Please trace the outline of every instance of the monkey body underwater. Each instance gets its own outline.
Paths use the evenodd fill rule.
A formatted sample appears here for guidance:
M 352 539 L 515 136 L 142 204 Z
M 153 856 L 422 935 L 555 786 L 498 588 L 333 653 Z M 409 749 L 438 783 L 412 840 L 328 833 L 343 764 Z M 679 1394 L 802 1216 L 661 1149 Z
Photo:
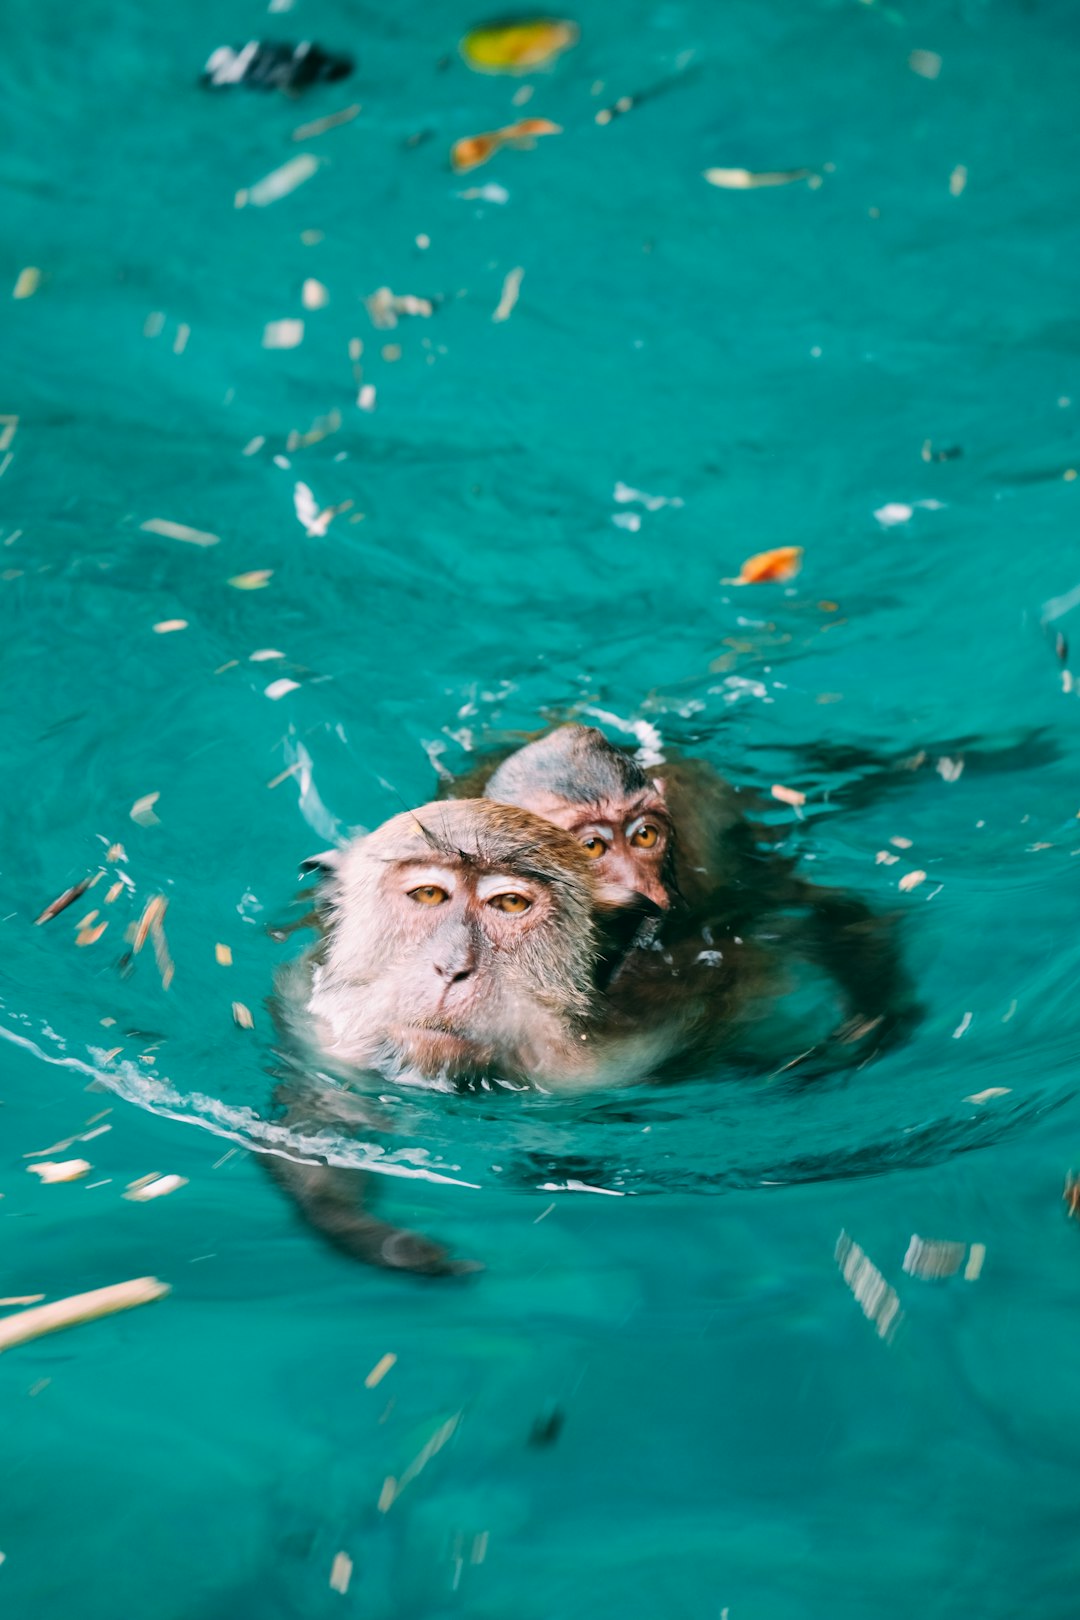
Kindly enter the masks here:
M 864 1058 L 901 1032 L 915 1014 L 887 927 L 853 896 L 804 883 L 790 862 L 758 847 L 729 785 L 698 760 L 672 761 L 654 778 L 592 728 L 565 727 L 494 766 L 482 767 L 484 798 L 447 798 L 401 814 L 327 858 L 314 913 L 319 943 L 278 975 L 273 1009 L 291 1074 L 276 1094 L 285 1124 L 303 1133 L 332 1122 L 386 1129 L 364 1099 L 374 1077 L 450 1088 L 486 1081 L 556 1092 L 583 1093 L 703 1072 L 721 1054 L 750 1069 L 772 1066 L 754 1046 L 784 991 L 783 966 L 798 955 L 817 957 L 846 1002 L 847 1018 L 783 1068 L 817 1054 L 827 1067 Z M 430 1239 L 381 1221 L 363 1205 L 373 1178 L 356 1170 L 272 1154 L 259 1157 L 307 1222 L 335 1247 L 366 1262 L 433 1275 L 471 1269 Z

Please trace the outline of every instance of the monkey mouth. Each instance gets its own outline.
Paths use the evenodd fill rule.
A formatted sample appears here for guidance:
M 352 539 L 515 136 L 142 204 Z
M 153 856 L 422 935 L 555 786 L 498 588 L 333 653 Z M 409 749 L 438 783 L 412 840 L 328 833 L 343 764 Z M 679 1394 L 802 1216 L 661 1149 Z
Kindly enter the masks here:
M 431 1077 L 439 1075 L 462 1076 L 475 1073 L 490 1065 L 493 1055 L 489 1046 L 470 1039 L 437 1018 L 399 1027 L 394 1033 L 396 1047 L 408 1065 Z

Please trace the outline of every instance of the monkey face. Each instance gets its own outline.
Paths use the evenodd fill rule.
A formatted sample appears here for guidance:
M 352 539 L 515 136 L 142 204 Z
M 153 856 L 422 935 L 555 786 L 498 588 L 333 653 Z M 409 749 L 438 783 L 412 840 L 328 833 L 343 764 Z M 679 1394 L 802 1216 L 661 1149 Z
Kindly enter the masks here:
M 560 1063 L 590 1005 L 596 944 L 592 919 L 599 899 L 588 855 L 573 838 L 521 810 L 484 801 L 459 801 L 430 806 L 393 820 L 345 852 L 339 867 L 325 958 L 315 975 L 311 1009 L 324 1023 L 323 1045 L 355 1064 L 410 1070 L 428 1079 L 492 1070 L 533 1074 Z
M 542 793 L 526 807 L 571 834 L 581 844 L 599 879 L 641 895 L 663 910 L 671 906 L 667 874 L 673 836 L 670 819 L 662 797 L 655 787 L 627 798 L 614 798 L 583 806 Z

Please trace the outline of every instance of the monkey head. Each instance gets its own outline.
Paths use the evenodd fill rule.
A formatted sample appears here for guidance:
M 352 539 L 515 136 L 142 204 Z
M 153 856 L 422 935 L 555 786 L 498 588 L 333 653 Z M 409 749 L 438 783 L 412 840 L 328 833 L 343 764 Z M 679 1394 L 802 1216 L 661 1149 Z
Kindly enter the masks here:
M 603 880 L 619 884 L 643 896 L 664 910 L 671 906 L 673 828 L 660 783 L 650 778 L 631 756 L 608 741 L 599 729 L 570 723 L 515 752 L 494 772 L 484 792 L 487 798 L 526 809 L 570 833 L 577 840 Z
M 397 816 L 344 850 L 334 868 L 327 899 L 327 928 L 308 1003 L 327 1055 L 351 1065 L 452 1079 L 485 1072 L 540 1079 L 581 1063 L 601 944 L 597 918 L 606 906 L 624 907 L 633 897 L 602 883 L 581 841 L 518 807 L 482 800 L 436 802 Z

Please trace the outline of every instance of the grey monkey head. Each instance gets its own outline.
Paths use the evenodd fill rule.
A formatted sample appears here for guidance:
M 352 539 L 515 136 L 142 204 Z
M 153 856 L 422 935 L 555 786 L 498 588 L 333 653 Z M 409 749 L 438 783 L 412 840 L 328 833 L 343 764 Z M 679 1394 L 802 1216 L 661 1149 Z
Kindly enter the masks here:
M 611 743 L 598 728 L 569 723 L 512 754 L 495 772 L 486 786 L 485 797 L 531 809 L 539 794 L 545 793 L 569 803 L 586 805 L 623 800 L 650 789 L 652 780 L 630 755 Z

